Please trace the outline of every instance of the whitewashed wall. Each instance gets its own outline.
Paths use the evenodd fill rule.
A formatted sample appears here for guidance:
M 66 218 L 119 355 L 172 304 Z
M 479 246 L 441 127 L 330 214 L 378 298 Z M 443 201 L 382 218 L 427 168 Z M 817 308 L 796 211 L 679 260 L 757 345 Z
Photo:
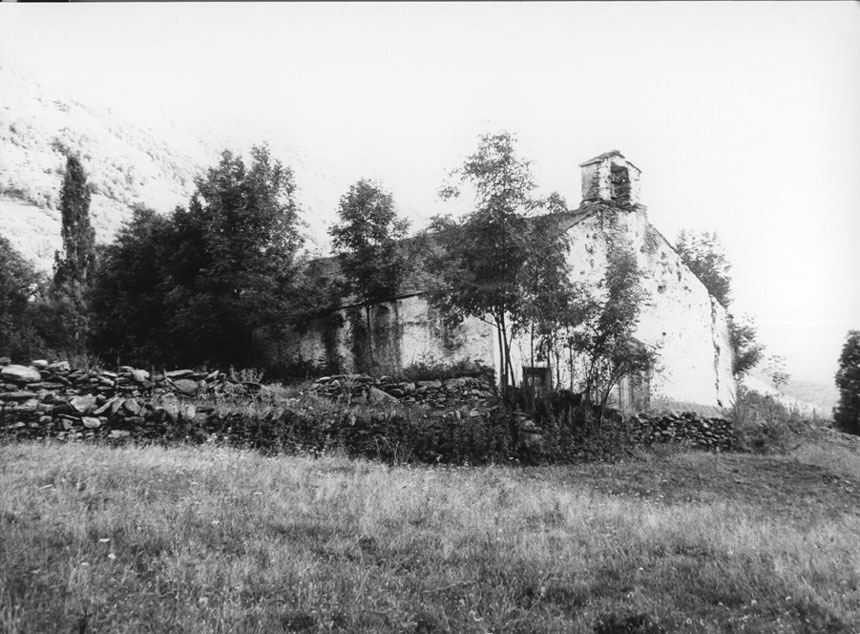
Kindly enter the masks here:
M 641 342 L 656 349 L 659 356 L 658 366 L 651 380 L 651 399 L 662 397 L 673 400 L 712 406 L 729 406 L 734 397 L 727 313 L 709 294 L 697 277 L 684 265 L 668 241 L 648 223 L 644 209 L 640 208 L 634 211 L 608 210 L 588 217 L 570 229 L 572 245 L 569 261 L 574 281 L 584 282 L 596 288 L 606 272 L 608 237 L 613 231 L 628 241 L 644 274 L 643 284 L 649 295 L 649 300 L 642 308 L 635 336 Z M 514 359 L 518 376 L 523 365 L 530 365 L 530 340 L 524 339 L 515 342 Z M 568 364 L 562 364 L 552 372 L 561 375 L 560 387 L 571 387 L 571 376 Z M 573 376 L 574 388 L 579 377 Z

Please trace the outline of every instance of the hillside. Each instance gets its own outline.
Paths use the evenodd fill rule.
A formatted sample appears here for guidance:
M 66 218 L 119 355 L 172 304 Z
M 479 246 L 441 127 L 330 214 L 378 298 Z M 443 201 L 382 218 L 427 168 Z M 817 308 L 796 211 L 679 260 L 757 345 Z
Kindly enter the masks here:
M 8 68 L 0 67 L 0 231 L 12 241 L 13 245 L 44 270 L 50 270 L 54 252 L 60 245 L 59 197 L 65 161 L 60 149 L 64 146 L 80 153 L 93 190 L 91 213 L 98 242 L 109 242 L 127 217 L 133 204 L 145 204 L 163 213 L 187 202 L 194 188 L 194 177 L 217 162 L 221 150 L 228 149 L 245 154 L 250 147 L 240 140 L 240 121 L 231 132 L 191 129 L 154 114 L 148 122 L 128 121 L 123 113 L 87 106 Z M 268 141 L 274 156 L 293 169 L 310 248 L 326 246 L 326 227 L 334 219 L 338 197 L 349 185 L 314 166 L 313 160 L 274 132 L 256 142 Z

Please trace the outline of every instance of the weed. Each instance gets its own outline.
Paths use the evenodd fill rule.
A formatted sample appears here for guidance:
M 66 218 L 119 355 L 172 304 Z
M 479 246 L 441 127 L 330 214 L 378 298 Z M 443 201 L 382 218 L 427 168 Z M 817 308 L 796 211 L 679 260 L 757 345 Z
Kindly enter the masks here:
M 790 409 L 769 395 L 764 395 L 739 385 L 737 396 L 730 410 L 730 417 L 734 424 L 739 449 L 759 453 L 786 453 L 797 436 L 807 430 L 811 423 L 803 418 L 797 408 Z

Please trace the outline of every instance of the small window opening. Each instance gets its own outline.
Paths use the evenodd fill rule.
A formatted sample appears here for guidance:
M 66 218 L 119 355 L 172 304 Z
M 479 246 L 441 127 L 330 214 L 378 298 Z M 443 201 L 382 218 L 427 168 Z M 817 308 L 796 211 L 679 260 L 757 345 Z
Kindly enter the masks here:
M 610 167 L 611 200 L 619 202 L 630 202 L 631 187 L 628 169 L 626 166 L 612 164 Z
M 523 379 L 524 387 L 532 389 L 536 395 L 551 390 L 551 385 L 550 372 L 548 367 L 523 366 Z

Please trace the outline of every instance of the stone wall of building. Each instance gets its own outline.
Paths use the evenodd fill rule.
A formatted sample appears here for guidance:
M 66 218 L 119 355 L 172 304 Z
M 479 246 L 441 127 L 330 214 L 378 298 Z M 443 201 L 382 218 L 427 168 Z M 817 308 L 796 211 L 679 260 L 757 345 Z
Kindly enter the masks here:
M 495 367 L 494 330 L 480 320 L 467 320 L 456 326 L 446 324 L 441 314 L 418 294 L 371 306 L 369 322 L 364 307 L 349 307 L 340 311 L 340 326 L 313 322 L 302 332 L 288 331 L 263 343 L 262 348 L 270 364 L 283 367 L 309 365 L 349 373 L 364 372 L 376 375 L 400 375 L 415 368 L 464 366 L 478 362 L 491 368 Z
M 644 206 L 597 205 L 591 214 L 585 214 L 568 230 L 571 238 L 570 265 L 574 282 L 583 282 L 597 293 L 605 273 L 610 244 L 625 245 L 636 255 L 649 298 L 641 310 L 636 339 L 657 352 L 659 359 L 655 373 L 638 389 L 648 391 L 645 400 L 632 383 L 622 385 L 623 399 L 633 399 L 643 408 L 648 397 L 709 406 L 728 406 L 734 397 L 727 313 L 709 294 L 699 279 L 685 266 L 669 242 L 649 223 Z M 453 328 L 446 325 L 441 315 L 419 294 L 372 306 L 370 313 L 370 329 L 364 307 L 343 308 L 339 327 L 316 322 L 301 333 L 289 333 L 263 345 L 273 366 L 310 365 L 338 372 L 399 375 L 410 368 L 452 366 L 476 361 L 498 372 L 499 357 L 493 327 L 472 318 Z M 537 359 L 532 340 L 526 336 L 514 341 L 512 357 L 516 381 L 522 381 L 524 369 L 546 367 L 553 387 L 579 391 L 583 368 L 576 359 Z

